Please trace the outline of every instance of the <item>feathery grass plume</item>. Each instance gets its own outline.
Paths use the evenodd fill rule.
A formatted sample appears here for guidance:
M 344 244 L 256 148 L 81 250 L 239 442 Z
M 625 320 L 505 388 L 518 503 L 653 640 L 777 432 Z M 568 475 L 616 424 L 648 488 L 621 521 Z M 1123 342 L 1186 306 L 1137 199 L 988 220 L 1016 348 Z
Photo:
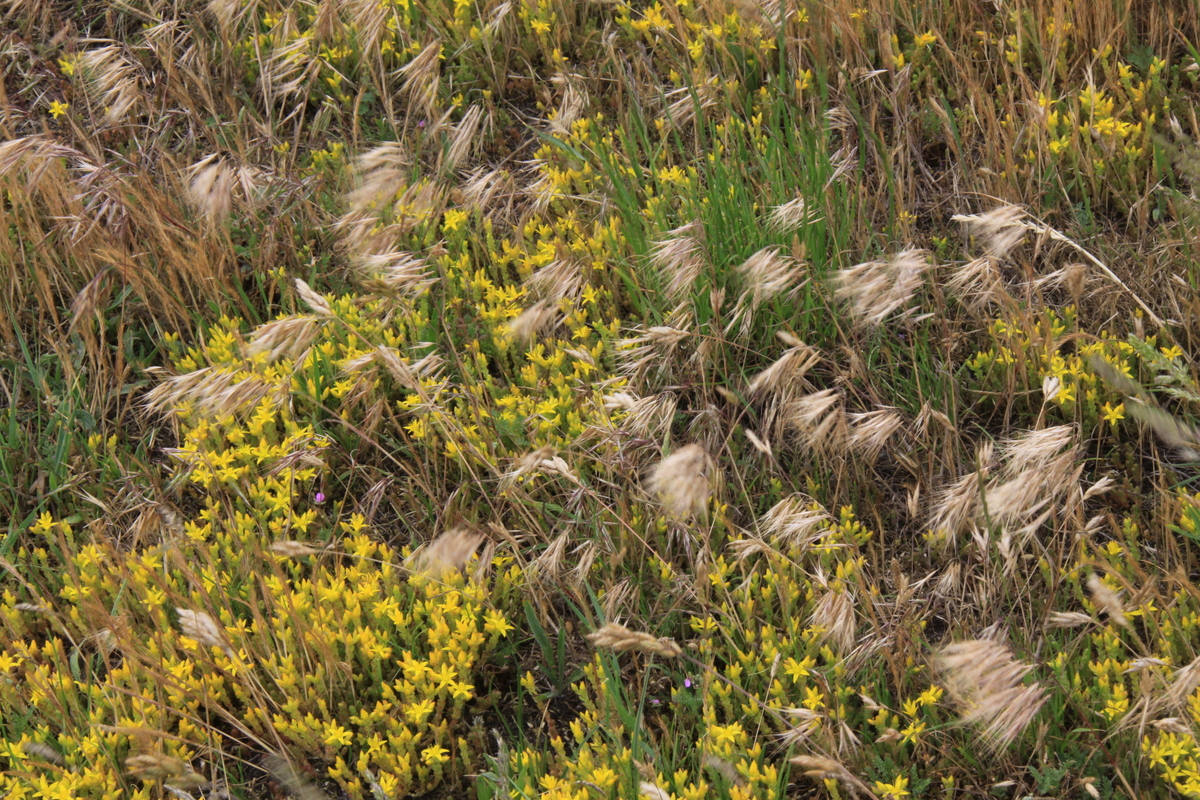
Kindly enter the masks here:
M 744 432 L 747 439 L 753 447 L 768 458 L 769 460 L 774 461 L 774 455 L 769 441 L 764 440 L 747 427 Z
M 778 552 L 765 541 L 747 534 L 744 538 L 732 540 L 726 546 L 726 550 L 739 560 L 743 560 L 759 553 L 773 553 Z
M 805 199 L 801 195 L 788 202 L 772 208 L 768 218 L 768 224 L 771 230 L 778 233 L 789 232 L 816 221 L 818 215 L 811 209 L 807 207 Z
M 780 715 L 787 718 L 788 728 L 777 734 L 776 739 L 785 747 L 792 747 L 803 743 L 824 726 L 825 722 L 821 713 L 799 706 L 798 708 L 784 708 L 779 710 Z
M 356 265 L 362 274 L 369 276 L 359 281 L 363 288 L 376 295 L 396 300 L 405 297 L 419 297 L 437 282 L 427 262 L 409 252 L 394 251 L 379 253 L 362 253 L 355 258 Z
M 566 547 L 570 540 L 569 534 L 564 532 L 555 537 L 541 554 L 530 563 L 525 571 L 530 580 L 539 580 L 549 582 L 557 581 L 563 575 L 563 562 L 566 551 Z
M 638 438 L 650 440 L 659 440 L 668 429 L 674 419 L 679 398 L 673 392 L 663 392 L 634 400 L 627 406 L 623 406 L 628 412 L 620 423 L 621 428 Z M 623 394 L 612 397 L 631 397 Z
M 655 468 L 649 482 L 650 491 L 657 495 L 666 513 L 670 516 L 679 519 L 694 517 L 702 518 L 706 515 L 716 464 L 702 446 L 693 443 L 682 447 L 660 462 Z
M 312 82 L 319 73 L 324 62 L 316 56 L 310 37 L 300 36 L 290 43 L 275 49 L 263 64 L 260 86 L 263 94 L 268 103 L 278 102 L 307 92 Z
M 341 6 L 349 11 L 349 29 L 354 32 L 355 41 L 362 58 L 375 58 L 381 55 L 380 44 L 388 30 L 388 23 L 391 18 L 388 6 L 375 0 L 342 0 Z
M 1021 682 L 1033 667 L 1015 659 L 1006 645 L 988 639 L 977 639 L 951 644 L 941 649 L 935 659 L 936 666 L 949 693 L 961 710 L 961 723 L 980 725 L 983 742 L 992 753 L 999 751 L 1016 739 L 1036 715 L 1048 697 L 1038 682 L 1026 685 Z
M 1006 440 L 1003 444 L 1003 451 L 1006 459 L 1005 472 L 1012 477 L 1030 470 L 1045 470 L 1051 467 L 1061 467 L 1060 463 L 1064 458 L 1073 464 L 1077 459 L 1077 443 L 1078 427 L 1074 424 L 1066 424 L 1033 431 L 1027 431 L 1016 437 Z
M 954 270 L 945 285 L 948 294 L 958 297 L 968 308 L 977 311 L 993 306 L 1004 305 L 1006 301 L 1012 300 L 1000 271 L 997 259 L 990 256 L 984 256 L 973 260 Z
M 1095 621 L 1090 615 L 1080 612 L 1052 612 L 1047 619 L 1046 628 L 1072 628 L 1090 624 Z
M 500 195 L 510 196 L 515 192 L 516 185 L 511 173 L 507 170 L 498 168 L 488 171 L 482 167 L 478 167 L 469 173 L 463 183 L 459 186 L 460 206 L 465 209 L 477 211 L 486 211 L 496 197 Z
M 472 106 L 455 128 L 454 133 L 444 154 L 439 171 L 446 173 L 451 173 L 457 170 L 464 159 L 469 156 L 479 140 L 478 134 L 484 120 L 483 107 L 477 104 Z
M 963 572 L 962 565 L 956 561 L 951 561 L 944 569 L 934 586 L 933 592 L 935 596 L 948 599 L 960 597 L 963 585 Z
M 588 541 L 577 546 L 573 552 L 576 556 L 576 565 L 570 572 L 568 576 L 569 585 L 576 590 L 582 589 L 590 576 L 592 568 L 598 555 L 598 548 L 596 542 Z
M 313 547 L 306 543 L 293 540 L 280 540 L 271 544 L 269 548 L 272 552 L 285 558 L 290 558 L 294 559 L 316 554 L 322 552 L 318 549 Z
M 623 652 L 631 650 L 659 655 L 665 657 L 676 657 L 682 654 L 682 649 L 672 639 L 656 637 L 648 633 L 633 631 L 622 625 L 615 623 L 609 623 L 585 637 L 596 647 Z
M 578 261 L 567 253 L 561 255 L 531 274 L 525 281 L 525 285 L 531 294 L 543 299 L 556 302 L 565 298 L 575 298 L 579 293 L 583 284 L 583 270 Z
M 1094 603 L 1098 609 L 1104 611 L 1112 622 L 1123 627 L 1129 627 L 1129 622 L 1119 596 L 1117 592 L 1107 586 L 1097 574 L 1093 573 L 1087 580 L 1087 585 Z
M 543 329 L 557 325 L 560 318 L 558 304 L 544 299 L 535 303 L 507 324 L 507 330 L 510 336 L 515 340 L 522 343 L 527 343 L 537 337 Z
M 740 337 L 749 337 L 753 325 L 755 314 L 762 303 L 789 289 L 794 290 L 803 285 L 801 269 L 793 259 L 782 254 L 779 249 L 770 247 L 757 251 L 737 268 L 748 288 L 741 295 L 725 327 L 725 335 L 731 335 L 736 328 Z
M 505 0 L 505 2 L 500 3 L 490 12 L 488 21 L 483 30 L 485 38 L 490 38 L 495 37 L 503 23 L 508 17 L 512 10 L 512 4 L 511 0 Z
M 273 393 L 278 398 L 286 395 L 286 385 L 271 384 L 258 375 L 252 375 L 240 381 L 235 380 L 235 372 L 222 368 L 207 367 L 188 373 L 168 378 L 146 394 L 145 408 L 154 413 L 162 413 L 186 403 L 191 404 L 195 410 L 210 416 L 225 416 L 254 406 Z
M 522 477 L 538 472 L 543 472 L 562 475 L 575 484 L 579 485 L 579 480 L 568 464 L 552 446 L 544 446 L 513 460 L 512 467 L 501 475 L 498 490 L 502 493 L 513 487 Z
M 853 601 L 845 589 L 831 589 L 824 593 L 818 601 L 813 611 L 812 624 L 823 631 L 822 636 L 840 653 L 847 653 L 852 649 L 855 642 L 856 626 L 856 615 Z
M 302 279 L 296 277 L 295 282 L 295 288 L 302 301 L 319 317 L 333 317 L 332 309 L 327 300 L 321 295 L 316 292 Z
M 237 167 L 228 159 L 214 153 L 188 167 L 186 172 L 189 178 L 188 198 L 205 216 L 212 223 L 220 225 L 230 216 L 233 208 L 235 187 L 240 187 L 242 196 L 248 200 L 255 197 L 257 170 L 247 166 Z
M 759 399 L 771 393 L 789 393 L 795 389 L 799 389 L 805 374 L 821 360 L 821 354 L 804 343 L 798 347 L 789 348 L 768 367 L 754 377 L 746 388 L 746 394 L 753 399 Z
M 965 223 L 969 231 L 983 246 L 987 255 L 996 259 L 1002 259 L 1017 245 L 1024 239 L 1027 229 L 1023 223 L 1027 213 L 1022 207 L 1015 205 L 1005 205 L 979 215 L 955 215 L 950 218 L 954 221 Z
M 639 797 L 644 797 L 648 800 L 672 800 L 672 795 L 668 792 L 654 783 L 647 781 L 641 781 L 638 788 Z
M 180 607 L 176 608 L 182 634 L 187 637 L 193 639 L 203 646 L 228 649 L 222 628 L 209 614 Z
M 570 134 L 574 123 L 580 119 L 588 101 L 587 92 L 580 86 L 576 75 L 560 72 L 551 77 L 552 84 L 562 86 L 562 97 L 549 124 L 550 133 L 560 136 L 566 136 Z
M 1045 507 L 1052 500 L 1045 491 L 1046 485 L 1043 474 L 1036 469 L 1028 469 L 1006 481 L 997 480 L 990 482 L 984 491 L 984 508 L 980 508 L 980 513 L 993 523 L 1009 525 L 1026 520 L 1033 514 Z
M 716 104 L 720 80 L 716 75 L 699 83 L 686 86 L 668 92 L 665 97 L 667 104 L 659 118 L 664 124 L 682 128 L 694 120 L 698 112 L 708 110 Z
M 276 754 L 270 754 L 264 760 L 264 765 L 274 778 L 291 792 L 299 800 L 329 800 L 327 795 L 311 783 L 288 759 Z
M 704 249 L 702 241 L 703 229 L 698 220 L 668 231 L 666 238 L 654 242 L 649 261 L 656 269 L 664 282 L 667 295 L 676 301 L 684 300 L 704 268 L 705 262 Z
M 1152 405 L 1137 397 L 1130 397 L 1126 403 L 1126 413 L 1151 429 L 1163 443 L 1173 448 L 1180 457 L 1190 461 L 1200 460 L 1200 430 L 1194 425 L 1177 417 L 1156 405 Z
M 880 408 L 874 411 L 848 415 L 850 431 L 848 441 L 849 448 L 868 462 L 874 462 L 894 435 L 903 425 L 904 419 L 896 410 L 888 408 Z
M 862 323 L 876 325 L 892 314 L 899 311 L 899 318 L 911 316 L 916 309 L 906 307 L 921 284 L 923 274 L 929 267 L 926 250 L 910 249 L 900 252 L 887 261 L 865 262 L 836 273 L 834 277 L 838 298 L 848 301 L 855 318 Z
M 49 763 L 61 766 L 65 763 L 63 757 L 56 750 L 42 742 L 29 741 L 24 743 L 21 748 L 25 754 L 31 757 L 40 759 Z
M 459 571 L 465 566 L 477 549 L 484 538 L 482 534 L 472 532 L 464 528 L 455 528 L 444 533 L 413 556 L 411 560 L 413 572 L 433 578 L 439 578 L 448 572 Z
M 268 364 L 284 357 L 295 360 L 310 347 L 320 333 L 319 319 L 314 316 L 301 316 L 293 315 L 258 326 L 252 333 L 246 349 L 246 354 L 252 358 L 265 353 Z
M 833 518 L 814 499 L 802 494 L 795 494 L 778 501 L 758 522 L 764 532 L 776 545 L 786 548 L 801 548 L 826 535 L 826 524 Z
M 357 186 L 346 195 L 346 203 L 352 213 L 374 212 L 374 216 L 407 185 L 414 159 L 403 142 L 385 142 L 359 156 L 355 162 Z
M 1182 711 L 1195 691 L 1200 685 L 1200 658 L 1197 658 L 1175 671 L 1171 681 L 1171 685 L 1161 698 L 1161 706 L 1177 711 Z
M 437 381 L 441 377 L 439 372 L 445 361 L 438 353 L 430 353 L 415 362 L 410 362 L 401 357 L 395 349 L 381 345 L 363 355 L 345 362 L 343 372 L 347 375 L 362 369 L 372 362 L 383 365 L 395 381 L 406 389 L 423 395 L 425 391 L 424 381 L 429 380 Z
M 777 247 L 767 247 L 756 252 L 737 267 L 737 271 L 742 275 L 752 294 L 751 308 L 756 311 L 761 303 L 774 297 L 782 292 L 796 287 L 802 277 L 801 270 L 793 259 L 784 255 Z
M 674 375 L 684 360 L 682 353 L 683 345 L 693 338 L 693 318 L 688 312 L 671 313 L 666 321 L 671 324 L 656 326 L 633 326 L 631 333 L 635 334 L 617 342 L 616 355 L 621 371 L 629 377 L 631 386 L 637 390 L 652 373 L 660 378 Z
M 76 68 L 85 78 L 85 88 L 95 107 L 104 111 L 102 118 L 107 125 L 116 125 L 122 123 L 137 103 L 145 94 L 138 78 L 135 61 L 128 57 L 120 45 L 114 44 L 85 51 L 76 57 Z
M 178 758 L 161 754 L 144 754 L 126 757 L 125 768 L 129 774 L 144 781 L 158 781 L 173 777 L 182 775 L 190 771 L 182 760 Z
M 428 117 L 433 116 L 440 82 L 440 65 L 442 49 L 441 39 L 435 39 L 427 45 L 407 64 L 397 71 L 397 75 L 403 78 L 401 93 L 408 97 L 411 103 Z
M 947 546 L 956 543 L 959 536 L 971 527 L 979 512 L 984 476 L 978 473 L 968 473 L 940 492 L 926 526 L 934 540 Z
M 833 389 L 827 389 L 788 400 L 784 405 L 782 413 L 785 424 L 798 438 L 802 446 L 809 450 L 819 452 L 836 452 L 844 445 L 847 435 L 846 415 L 842 407 L 840 391 Z

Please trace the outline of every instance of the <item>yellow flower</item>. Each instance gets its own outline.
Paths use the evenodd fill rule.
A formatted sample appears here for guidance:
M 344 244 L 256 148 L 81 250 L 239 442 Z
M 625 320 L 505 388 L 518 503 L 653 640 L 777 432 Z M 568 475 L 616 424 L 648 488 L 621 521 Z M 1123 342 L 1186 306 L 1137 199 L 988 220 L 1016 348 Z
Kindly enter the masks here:
M 443 232 L 451 232 L 459 230 L 464 222 L 467 218 L 466 212 L 456 209 L 450 209 L 445 212 L 443 218 Z
M 902 775 L 898 775 L 893 783 L 887 784 L 877 780 L 874 785 L 875 791 L 883 798 L 890 798 L 894 800 L 908 796 L 911 794 L 907 791 L 908 779 Z
M 1115 431 L 1117 426 L 1117 422 L 1124 418 L 1124 404 L 1121 403 L 1114 407 L 1109 403 L 1105 403 L 1101 409 L 1101 413 L 1103 420 L 1109 422 Z
M 336 722 L 332 722 L 327 727 L 324 742 L 329 745 L 350 745 L 352 740 L 352 735 L 349 730 L 341 727 Z
M 69 107 L 68 103 L 60 101 L 52 101 L 49 106 L 49 110 L 53 118 L 57 120 L 65 114 Z
M 915 37 L 914 43 L 918 48 L 933 44 L 936 40 L 935 34 L 931 31 L 927 31 L 927 32 L 920 34 Z
M 1160 348 L 1163 356 L 1169 359 L 1174 359 L 1183 355 L 1183 350 L 1176 345 L 1171 345 L 1173 346 Z
M 485 616 L 485 623 L 484 628 L 485 632 L 503 637 L 510 631 L 513 630 L 513 626 L 509 624 L 503 613 L 497 610 L 489 610 Z
M 448 760 L 449 753 L 445 748 L 438 745 L 434 745 L 422 751 L 422 759 L 425 764 L 430 766 L 439 765 Z
M 902 737 L 902 743 L 917 743 L 919 735 L 924 732 L 926 725 L 924 722 L 918 722 L 910 725 L 901 731 Z

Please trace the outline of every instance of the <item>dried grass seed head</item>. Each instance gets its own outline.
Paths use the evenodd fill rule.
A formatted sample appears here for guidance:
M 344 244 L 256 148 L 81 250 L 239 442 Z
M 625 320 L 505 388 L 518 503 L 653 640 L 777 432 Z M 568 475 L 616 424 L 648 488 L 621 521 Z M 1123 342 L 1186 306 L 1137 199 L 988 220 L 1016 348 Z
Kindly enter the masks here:
M 1087 580 L 1087 585 L 1093 601 L 1099 610 L 1104 611 L 1112 622 L 1121 626 L 1128 627 L 1129 623 L 1124 607 L 1117 592 L 1107 586 L 1097 574 L 1093 573 Z
M 769 227 L 776 232 L 789 232 L 816 221 L 818 215 L 808 207 L 804 198 L 800 196 L 781 205 L 773 207 L 769 216 Z
M 556 324 L 560 316 L 557 303 L 546 300 L 542 300 L 534 304 L 508 323 L 508 332 L 515 341 L 526 343 L 537 337 L 543 330 Z
M 295 281 L 295 286 L 298 294 L 304 303 L 319 317 L 333 317 L 332 309 L 327 300 L 321 295 L 313 290 L 304 280 L 297 278 Z
M 824 593 L 814 609 L 812 621 L 814 626 L 822 630 L 824 638 L 831 643 L 836 651 L 843 654 L 850 652 L 855 643 L 857 625 L 854 603 L 848 592 L 843 589 L 834 588 Z
M 869 462 L 875 462 L 894 435 L 903 427 L 904 418 L 894 409 L 882 408 L 873 411 L 848 415 L 849 425 L 849 433 L 848 444 L 851 450 Z
M 206 613 L 179 607 L 176 609 L 182 633 L 205 647 L 217 647 L 223 649 L 227 647 L 222 627 L 211 616 Z
M 678 302 L 684 300 L 705 266 L 705 259 L 703 243 L 703 228 L 698 221 L 668 231 L 666 238 L 656 241 L 650 255 L 650 262 L 656 269 L 665 285 L 665 290 L 669 297 Z
M 420 296 L 438 281 L 425 259 L 403 251 L 390 251 L 379 253 L 360 253 L 355 257 L 356 267 L 364 277 L 359 281 L 364 288 L 378 295 L 395 299 Z
M 706 515 L 712 488 L 712 482 L 715 463 L 702 446 L 693 443 L 682 447 L 660 462 L 656 467 L 649 482 L 650 489 L 659 499 L 668 515 L 675 518 L 702 517 Z
M 795 494 L 780 501 L 758 520 L 762 530 L 776 545 L 783 547 L 804 547 L 826 534 L 827 525 L 832 519 L 829 513 L 807 495 Z
M 967 307 L 977 311 L 993 306 L 1002 305 L 1011 298 L 996 259 L 990 256 L 985 256 L 973 260 L 954 270 L 945 285 L 948 294 L 958 297 Z
M 458 571 L 464 568 L 483 540 L 482 534 L 472 532 L 464 528 L 456 528 L 444 533 L 412 557 L 412 572 L 432 578 L 439 578 L 449 572 Z
M 950 644 L 939 651 L 935 661 L 940 676 L 948 691 L 960 708 L 962 723 L 980 725 L 985 746 L 994 751 L 1001 749 L 1020 735 L 1048 698 L 1044 690 L 1037 682 L 1026 685 L 1021 682 L 1033 667 L 1016 660 L 1006 644 L 984 638 Z
M 912 249 L 900 252 L 888 260 L 865 262 L 837 273 L 834 278 L 838 298 L 849 302 L 852 313 L 860 323 L 877 325 L 894 313 L 906 318 L 916 311 L 907 306 L 922 282 L 922 275 L 929 267 L 926 250 Z
M 609 623 L 586 637 L 597 647 L 611 649 L 621 652 L 632 650 L 654 654 L 666 657 L 676 657 L 682 654 L 682 649 L 672 639 L 658 638 L 648 633 L 633 631 L 618 623 Z
M 1005 205 L 979 215 L 953 215 L 952 220 L 965 223 L 969 231 L 983 245 L 987 255 L 997 259 L 1002 259 L 1017 245 L 1024 239 L 1027 229 L 1023 223 L 1026 216 L 1026 210 L 1016 205 Z
M 782 356 L 753 378 L 747 389 L 748 396 L 758 398 L 771 393 L 788 393 L 802 385 L 801 381 L 806 373 L 821 360 L 820 354 L 814 349 L 805 345 L 792 347 L 785 351 Z
M 314 316 L 301 316 L 293 315 L 258 326 L 251 335 L 245 351 L 250 358 L 264 353 L 269 364 L 281 358 L 296 359 L 310 347 L 320 333 L 319 319 Z
M 820 452 L 839 452 L 845 443 L 847 434 L 846 416 L 841 404 L 841 396 L 837 389 L 827 389 L 789 400 L 784 405 L 782 412 L 785 424 L 799 439 L 801 445 L 810 450 Z
M 737 269 L 744 279 L 752 295 L 752 308 L 756 309 L 763 302 L 798 285 L 802 276 L 799 268 L 795 261 L 781 252 L 779 248 L 767 247 L 758 251 L 745 260 Z

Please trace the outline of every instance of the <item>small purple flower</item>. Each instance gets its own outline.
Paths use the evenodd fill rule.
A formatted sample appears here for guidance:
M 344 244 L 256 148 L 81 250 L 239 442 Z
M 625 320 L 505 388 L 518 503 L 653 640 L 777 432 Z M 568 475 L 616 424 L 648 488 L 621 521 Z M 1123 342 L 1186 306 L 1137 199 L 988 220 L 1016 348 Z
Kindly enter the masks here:
M 326 495 L 322 492 L 318 491 L 314 497 L 315 502 L 318 504 L 324 503 L 326 499 Z
M 426 121 L 421 119 L 418 123 L 418 128 L 423 129 L 426 125 Z
M 693 684 L 690 678 L 685 678 L 684 685 L 685 688 L 691 688 Z

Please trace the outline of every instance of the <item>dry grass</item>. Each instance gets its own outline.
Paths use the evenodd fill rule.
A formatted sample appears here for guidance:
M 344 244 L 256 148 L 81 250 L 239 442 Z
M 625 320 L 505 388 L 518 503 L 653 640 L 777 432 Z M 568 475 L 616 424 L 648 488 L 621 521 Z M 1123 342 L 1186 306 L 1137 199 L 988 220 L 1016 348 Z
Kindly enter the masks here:
M 0 25 L 5 68 L 0 106 L 0 507 L 10 521 L 0 544 L 0 788 L 11 797 L 185 796 L 394 798 L 423 795 L 779 798 L 802 792 L 881 799 L 1006 790 L 1014 796 L 1163 796 L 1200 787 L 1195 633 L 1200 502 L 1193 492 L 1200 395 L 1192 363 L 1200 275 L 1194 262 L 1199 21 L 1188 3 L 1024 4 L 1019 9 L 953 0 L 725 4 L 322 2 L 133 0 L 105 7 L 9 0 Z

